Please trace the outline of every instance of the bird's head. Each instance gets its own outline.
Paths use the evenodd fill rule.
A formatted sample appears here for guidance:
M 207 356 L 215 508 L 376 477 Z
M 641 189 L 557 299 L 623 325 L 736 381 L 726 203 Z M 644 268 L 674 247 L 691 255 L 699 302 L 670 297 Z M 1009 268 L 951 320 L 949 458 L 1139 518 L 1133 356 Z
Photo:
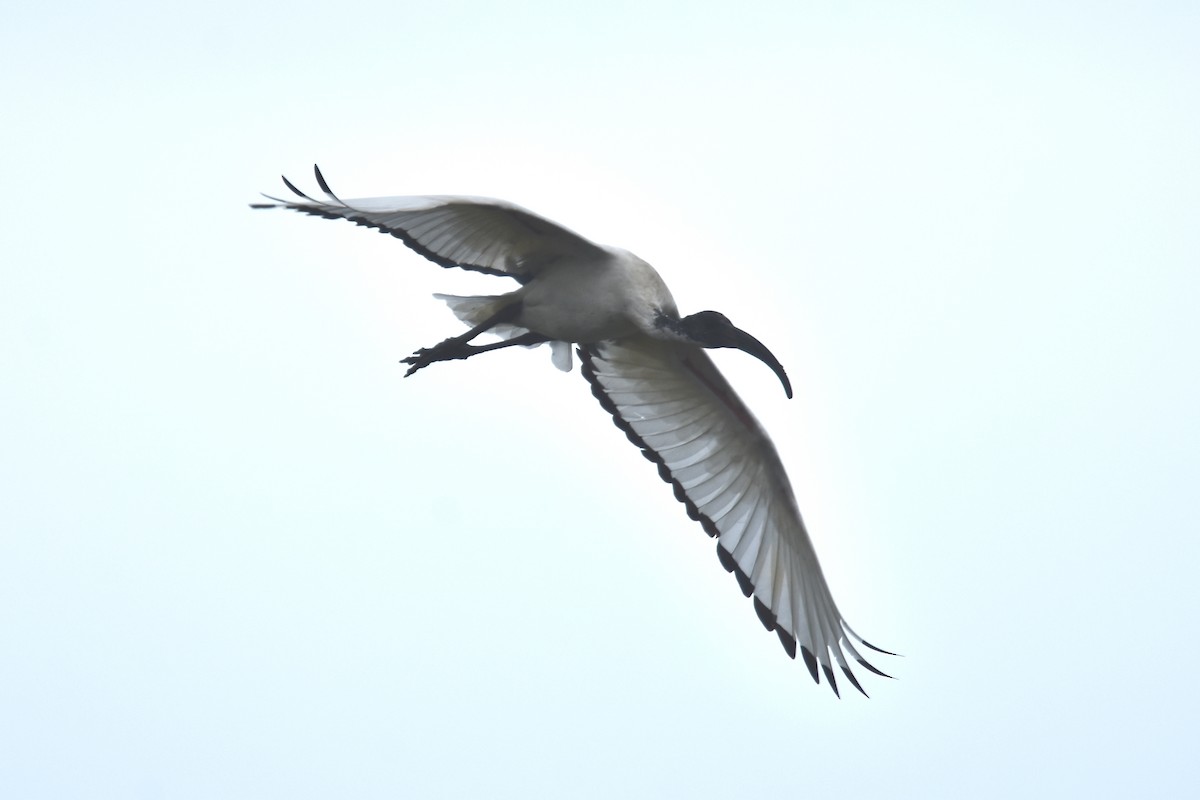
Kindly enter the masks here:
M 791 384 L 783 367 L 770 350 L 759 340 L 733 325 L 727 317 L 717 311 L 703 311 L 683 318 L 671 326 L 682 338 L 706 348 L 736 348 L 759 359 L 772 369 L 780 380 L 789 399 L 793 396 Z

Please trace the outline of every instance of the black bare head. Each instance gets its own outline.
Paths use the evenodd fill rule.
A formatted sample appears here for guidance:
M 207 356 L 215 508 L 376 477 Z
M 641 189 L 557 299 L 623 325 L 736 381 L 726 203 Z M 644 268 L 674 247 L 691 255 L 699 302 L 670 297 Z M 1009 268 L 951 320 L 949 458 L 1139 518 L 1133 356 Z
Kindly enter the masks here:
M 754 337 L 733 325 L 723 314 L 715 311 L 703 311 L 683 318 L 671 327 L 685 338 L 706 348 L 733 348 L 741 350 L 761 360 L 773 370 L 782 383 L 788 398 L 793 396 L 791 385 L 783 367 L 767 347 Z

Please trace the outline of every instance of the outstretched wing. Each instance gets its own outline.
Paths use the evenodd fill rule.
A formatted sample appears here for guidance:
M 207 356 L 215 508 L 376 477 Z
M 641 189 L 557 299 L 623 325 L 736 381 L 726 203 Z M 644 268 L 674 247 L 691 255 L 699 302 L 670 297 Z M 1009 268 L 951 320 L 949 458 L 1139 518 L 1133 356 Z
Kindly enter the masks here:
M 640 337 L 589 345 L 579 350 L 584 372 L 602 406 L 612 414 L 615 423 L 658 469 L 660 476 L 674 487 L 676 497 L 717 543 L 717 555 L 726 570 L 733 573 L 767 630 L 776 632 L 789 657 L 796 658 L 797 645 L 814 680 L 819 683 L 818 663 L 834 691 L 838 691 L 832 667 L 835 662 L 855 688 L 866 694 L 847 662 L 848 656 L 871 672 L 890 677 L 867 662 L 856 649 L 856 643 L 887 654 L 858 637 L 840 615 L 825 580 L 780 459 L 765 432 L 701 348 Z
M 252 208 L 285 208 L 331 219 L 345 219 L 395 236 L 421 255 L 444 267 L 456 267 L 492 274 L 512 277 L 523 283 L 531 279 L 543 268 L 563 259 L 595 259 L 606 252 L 597 245 L 563 227 L 516 205 L 497 199 L 460 196 L 407 196 L 356 199 L 343 201 L 333 194 L 318 168 L 314 165 L 315 178 L 328 200 L 316 200 L 300 191 L 284 176 L 283 183 L 300 199 L 289 200 L 263 195 L 274 202 L 250 204 Z

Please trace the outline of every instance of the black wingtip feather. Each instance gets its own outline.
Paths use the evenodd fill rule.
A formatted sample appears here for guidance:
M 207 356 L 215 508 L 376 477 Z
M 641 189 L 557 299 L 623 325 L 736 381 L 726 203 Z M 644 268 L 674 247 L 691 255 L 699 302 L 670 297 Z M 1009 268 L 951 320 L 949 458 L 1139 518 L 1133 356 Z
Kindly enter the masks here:
M 289 180 L 286 176 L 281 175 L 281 178 L 286 187 L 296 195 L 303 199 L 307 200 L 311 202 L 316 202 L 301 191 L 293 184 Z
M 749 597 L 753 594 L 754 587 L 752 583 L 746 575 L 737 564 L 731 553 L 727 550 L 718 542 L 717 547 L 718 559 L 727 572 L 733 573 L 744 596 Z
M 775 632 L 782 645 L 789 657 L 794 660 L 796 656 L 797 647 L 797 643 L 794 637 L 782 628 L 777 626 Z
M 827 664 L 821 664 L 822 670 L 836 697 L 840 698 L 840 692 L 837 686 L 834 674 Z
M 875 674 L 887 678 L 894 679 L 894 677 L 888 674 L 883 672 L 864 660 L 865 659 L 858 658 L 856 660 L 861 666 Z
M 319 186 L 323 192 L 330 196 L 334 196 L 323 176 L 317 164 L 313 165 L 315 177 Z
M 718 542 L 716 549 L 719 561 L 722 567 L 728 572 L 733 572 L 737 569 L 737 565 L 731 554 Z
M 873 645 L 865 640 L 859 640 L 862 644 L 870 649 L 880 653 L 893 656 L 902 657 L 900 654 L 889 651 L 883 649 Z
M 820 682 L 816 659 L 810 650 L 806 646 L 801 646 L 801 651 L 803 660 L 809 671 L 815 683 L 819 684 Z
M 770 610 L 759 598 L 755 597 L 753 601 L 754 609 L 767 631 L 774 631 L 776 627 L 777 618 Z
M 865 691 L 853 673 L 845 666 L 841 666 L 841 669 L 844 674 L 851 683 L 860 693 L 869 698 L 869 696 Z

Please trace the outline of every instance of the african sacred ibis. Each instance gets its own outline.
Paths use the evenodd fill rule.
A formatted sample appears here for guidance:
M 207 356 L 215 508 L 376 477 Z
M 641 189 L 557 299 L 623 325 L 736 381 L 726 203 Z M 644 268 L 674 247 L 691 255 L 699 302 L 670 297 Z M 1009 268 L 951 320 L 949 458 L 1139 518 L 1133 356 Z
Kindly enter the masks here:
M 428 365 L 514 345 L 551 344 L 555 365 L 571 370 L 571 345 L 577 345 L 583 372 L 600 404 L 658 471 L 690 514 L 717 543 L 719 562 L 734 576 L 768 631 L 775 631 L 790 658 L 799 650 L 814 680 L 819 683 L 818 663 L 835 694 L 834 662 L 859 692 L 866 693 L 848 665 L 847 655 L 871 672 L 890 678 L 863 659 L 855 644 L 891 655 L 861 639 L 842 618 L 827 586 L 784 468 L 768 436 L 706 354 L 704 348 L 738 348 L 761 360 L 776 373 L 789 399 L 793 392 L 783 367 L 767 347 L 714 310 L 681 317 L 668 288 L 650 265 L 628 251 L 596 244 L 517 205 L 500 200 L 463 196 L 410 196 L 341 200 L 331 190 L 316 166 L 315 179 L 328 199 L 313 200 L 283 177 L 284 185 L 299 198 L 252 204 L 252 208 L 285 208 L 331 219 L 345 219 L 395 236 L 416 252 L 440 265 L 511 277 L 522 287 L 501 296 L 462 297 L 438 295 L 471 330 L 407 357 L 407 376 Z M 497 343 L 476 346 L 470 342 L 485 331 L 502 337 Z

